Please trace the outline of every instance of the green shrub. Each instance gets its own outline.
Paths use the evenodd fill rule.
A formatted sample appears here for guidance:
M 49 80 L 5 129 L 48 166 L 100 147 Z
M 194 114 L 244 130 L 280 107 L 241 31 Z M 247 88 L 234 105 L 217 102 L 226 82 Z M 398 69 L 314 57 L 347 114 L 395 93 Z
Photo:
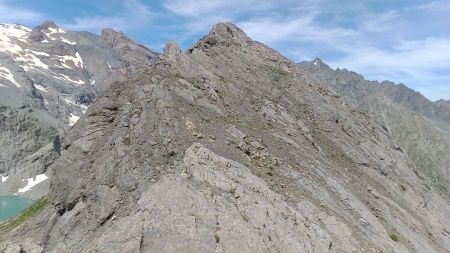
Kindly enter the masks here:
M 395 233 L 391 233 L 389 236 L 392 240 L 398 242 L 399 240 L 399 236 L 394 232 Z
M 214 236 L 216 244 L 217 243 L 221 242 L 220 241 L 220 238 L 216 233 Z

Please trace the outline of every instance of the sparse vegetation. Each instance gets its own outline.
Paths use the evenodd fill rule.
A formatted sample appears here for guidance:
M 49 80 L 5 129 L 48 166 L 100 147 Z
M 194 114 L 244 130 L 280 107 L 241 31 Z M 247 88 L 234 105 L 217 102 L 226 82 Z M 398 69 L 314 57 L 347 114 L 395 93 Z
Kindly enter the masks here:
M 216 243 L 219 243 L 220 241 L 220 237 L 216 234 L 214 234 L 214 238 Z
M 399 186 L 401 191 L 404 192 L 406 191 L 406 187 L 404 185 L 400 184 Z
M 288 77 L 292 74 L 278 67 L 267 65 L 263 65 L 262 68 L 268 71 L 273 79 L 275 80 L 273 81 L 279 81 Z
M 130 135 L 129 137 L 128 135 L 123 138 L 123 143 L 128 146 L 131 144 L 131 140 Z
M 449 231 L 445 229 L 443 229 L 443 232 L 448 236 L 450 236 L 450 231 Z
M 38 214 L 49 205 L 49 200 L 48 196 L 43 196 L 38 200 L 36 201 L 29 207 L 16 216 L 8 220 L 0 225 L 0 233 L 5 233 L 9 232 L 13 230 L 32 217 L 33 217 Z
M 398 237 L 397 233 L 394 232 L 390 234 L 389 237 L 394 241 L 398 242 L 399 240 L 399 235 Z

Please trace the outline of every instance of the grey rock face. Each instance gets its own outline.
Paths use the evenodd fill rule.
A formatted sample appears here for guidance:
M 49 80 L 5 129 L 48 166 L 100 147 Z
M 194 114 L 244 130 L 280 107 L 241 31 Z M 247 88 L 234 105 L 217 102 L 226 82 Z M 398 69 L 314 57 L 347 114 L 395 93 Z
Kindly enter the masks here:
M 437 104 L 439 106 L 444 106 L 450 108 L 450 100 L 447 100 L 441 99 L 435 102 L 435 104 Z
M 343 69 L 333 70 L 319 59 L 308 62 L 304 62 L 299 65 L 309 72 L 346 100 L 381 123 L 399 145 L 402 150 L 406 152 L 415 165 L 417 171 L 425 176 L 429 184 L 436 186 L 443 191 L 444 196 L 449 196 L 450 190 L 450 125 L 448 119 L 450 108 L 446 107 L 444 102 L 431 102 L 419 93 L 412 90 L 401 84 L 397 85 L 387 81 L 381 83 L 365 80 L 360 74 Z
M 450 246 L 447 228 L 450 224 L 449 205 L 433 188 L 427 188 L 425 181 L 416 175 L 409 159 L 397 146 L 383 127 L 353 108 L 297 65 L 266 46 L 250 39 L 237 27 L 229 23 L 219 23 L 201 40 L 185 53 L 174 43 L 170 43 L 159 61 L 123 84 L 114 85 L 97 100 L 75 126 L 70 129 L 61 146 L 61 155 L 52 166 L 50 193 L 52 207 L 8 234 L 0 236 L 3 250 L 13 249 L 26 240 L 25 252 L 38 246 L 46 252 L 328 252 L 445 252 Z M 37 227 L 45 221 L 50 227 Z
M 20 25 L 0 24 L 0 106 L 2 106 L 2 116 L 0 123 L 5 127 L 0 130 L 2 147 L 2 159 L 0 163 L 0 173 L 4 177 L 8 176 L 8 183 L 0 182 L 0 194 L 7 194 L 17 193 L 17 188 L 23 186 L 23 181 L 28 178 L 33 178 L 37 172 L 45 173 L 51 160 L 56 157 L 52 149 L 47 147 L 52 146 L 55 138 L 64 135 L 65 131 L 79 119 L 100 94 L 114 82 L 126 80 L 139 67 L 135 65 L 151 64 L 158 56 L 149 50 L 138 45 L 124 36 L 120 37 L 120 51 L 113 47 L 108 39 L 90 33 L 66 31 L 60 28 L 52 21 L 47 21 L 32 30 Z M 35 154 L 47 151 L 46 159 L 40 159 Z M 135 55 L 146 55 L 145 59 L 140 57 L 138 61 L 129 60 Z
M 126 61 L 126 66 L 132 69 L 133 71 L 145 69 L 150 64 L 159 56 L 144 46 L 137 44 L 129 39 L 126 35 L 121 32 L 117 32 L 109 28 L 107 28 L 102 30 L 101 35 L 102 39 L 107 45 L 111 47 L 121 60 Z

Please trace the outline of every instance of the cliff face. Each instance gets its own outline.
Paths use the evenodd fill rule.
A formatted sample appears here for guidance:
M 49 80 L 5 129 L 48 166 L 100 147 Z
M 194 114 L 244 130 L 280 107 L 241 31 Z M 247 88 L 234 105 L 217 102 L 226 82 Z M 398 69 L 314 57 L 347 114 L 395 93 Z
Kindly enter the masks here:
M 0 236 L 4 242 L 2 250 L 20 249 L 56 252 L 328 252 L 445 252 L 450 246 L 447 229 L 450 225 L 449 205 L 414 172 L 410 161 L 382 126 L 353 108 L 297 65 L 266 46 L 250 39 L 237 27 L 229 23 L 219 23 L 192 48 L 183 53 L 175 43 L 168 44 L 162 57 L 145 71 L 122 84 L 115 84 L 95 102 L 68 133 L 61 146 L 61 155 L 51 167 L 51 205 L 18 228 Z
M 329 88 L 334 91 L 359 110 L 364 112 L 384 126 L 389 133 L 398 144 L 408 155 L 413 162 L 418 173 L 426 179 L 428 184 L 439 188 L 445 197 L 449 196 L 450 190 L 450 108 L 445 105 L 445 101 L 431 102 L 419 93 L 412 90 L 401 84 L 397 85 L 387 81 L 381 83 L 365 80 L 360 74 L 343 69 L 333 70 L 319 59 L 313 61 L 300 63 L 300 66 L 312 74 Z

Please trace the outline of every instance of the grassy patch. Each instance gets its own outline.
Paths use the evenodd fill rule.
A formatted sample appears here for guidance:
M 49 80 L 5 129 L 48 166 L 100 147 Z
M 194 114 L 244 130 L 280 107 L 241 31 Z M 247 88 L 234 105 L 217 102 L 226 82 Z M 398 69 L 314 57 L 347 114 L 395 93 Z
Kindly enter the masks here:
M 398 242 L 399 240 L 399 236 L 394 232 L 395 233 L 391 233 L 389 236 L 392 240 Z
M 274 81 L 279 81 L 283 79 L 285 79 L 291 76 L 291 73 L 286 71 L 281 68 L 273 66 L 267 65 L 263 65 L 262 68 L 266 70 Z
M 44 208 L 48 206 L 50 202 L 48 196 L 43 196 L 32 204 L 31 206 L 27 208 L 16 216 L 8 220 L 0 225 L 0 233 L 6 233 L 11 231 L 19 226 L 30 218 L 33 217 L 41 212 Z
M 219 243 L 220 241 L 220 237 L 216 234 L 215 233 L 214 238 L 216 243 Z
M 444 229 L 443 228 L 443 233 L 444 233 L 448 236 L 450 236 L 450 232 L 448 230 Z

